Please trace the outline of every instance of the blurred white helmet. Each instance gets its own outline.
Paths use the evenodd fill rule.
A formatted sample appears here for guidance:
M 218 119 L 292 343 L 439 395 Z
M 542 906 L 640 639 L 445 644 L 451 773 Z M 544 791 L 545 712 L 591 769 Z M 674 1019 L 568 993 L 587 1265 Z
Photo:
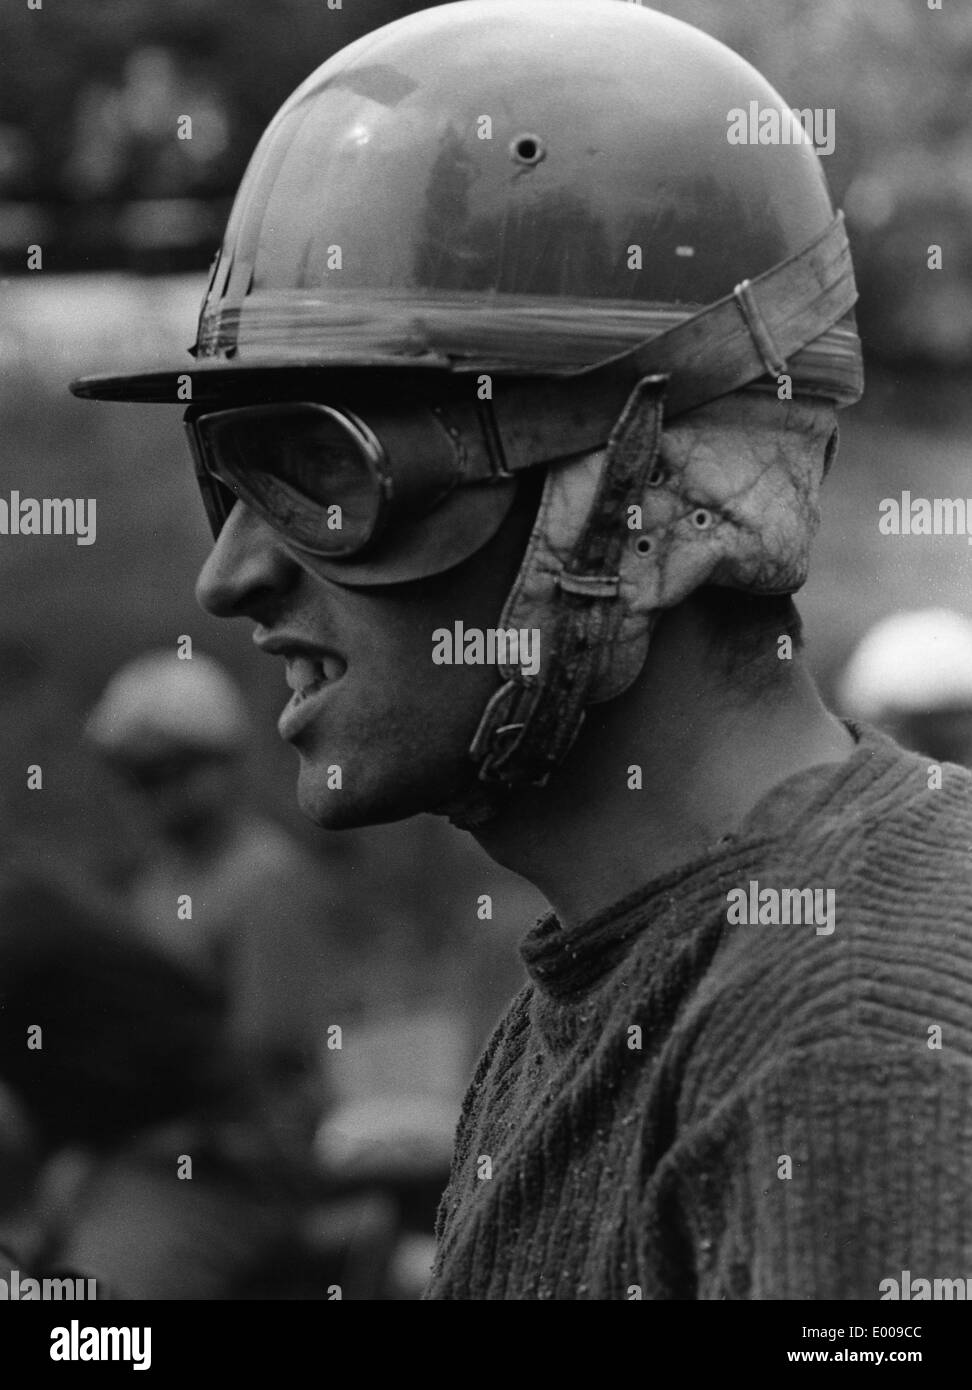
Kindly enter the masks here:
M 897 715 L 921 714 L 940 710 L 972 707 L 972 620 L 946 608 L 896 613 L 875 625 L 862 639 L 845 668 L 838 687 L 838 698 L 843 711 L 849 716 L 871 722 Z
M 378 1095 L 341 1105 L 321 1123 L 315 1141 L 315 1151 L 319 1162 L 332 1175 L 378 1178 L 391 1175 L 411 1176 L 448 1170 L 453 1152 L 458 1107 L 441 1097 L 418 1094 Z
M 86 723 L 85 733 L 102 751 L 114 757 L 139 761 L 186 750 L 222 754 L 238 751 L 247 739 L 250 723 L 245 704 L 235 683 L 219 664 L 202 654 L 194 654 L 191 660 L 180 659 L 174 651 L 148 652 L 125 665 L 113 676 Z

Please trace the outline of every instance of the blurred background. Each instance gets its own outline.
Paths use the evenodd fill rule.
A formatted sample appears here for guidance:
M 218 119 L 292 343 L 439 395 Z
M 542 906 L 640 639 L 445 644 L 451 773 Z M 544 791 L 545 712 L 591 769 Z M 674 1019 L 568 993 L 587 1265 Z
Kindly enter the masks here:
M 381 1125 L 395 1127 L 393 1098 L 412 1097 L 403 1130 L 391 1143 L 403 1172 L 413 1157 L 434 1193 L 463 1087 L 489 1028 L 521 981 L 515 942 L 544 905 L 532 889 L 490 863 L 469 838 L 432 819 L 333 836 L 307 828 L 294 808 L 294 760 L 274 733 L 283 690 L 276 665 L 257 658 L 245 633 L 200 612 L 192 592 L 209 541 L 176 411 L 78 402 L 65 389 L 71 376 L 120 363 L 170 359 L 191 344 L 206 277 L 234 192 L 260 133 L 291 90 L 328 55 L 377 25 L 428 6 L 402 0 L 234 0 L 72 0 L 71 5 L 5 6 L 0 26 L 0 492 L 98 498 L 98 544 L 86 548 L 62 540 L 0 548 L 0 716 L 0 830 L 9 863 L 33 885 L 69 870 L 111 905 L 85 913 L 104 921 L 165 880 L 164 836 L 146 801 L 82 732 L 111 675 L 146 649 L 173 649 L 183 633 L 243 686 L 251 722 L 246 757 L 232 768 L 252 824 L 272 825 L 289 863 L 310 865 L 304 914 L 318 925 L 321 960 L 300 966 L 320 982 L 316 1026 L 342 1025 L 344 1046 L 327 1058 L 320 1113 L 340 1118 L 314 1140 L 334 1172 L 379 1150 Z M 908 489 L 927 497 L 972 497 L 972 8 L 949 3 L 934 12 L 921 0 L 660 0 L 655 7 L 700 26 L 747 56 L 795 107 L 835 108 L 837 149 L 825 162 L 836 204 L 845 208 L 861 296 L 858 313 L 869 381 L 865 401 L 842 417 L 842 452 L 827 485 L 813 577 L 801 598 L 812 666 L 829 699 L 841 701 L 839 675 L 859 639 L 876 621 L 903 609 L 942 608 L 972 614 L 971 552 L 964 537 L 898 537 L 891 548 L 877 530 L 879 500 Z M 0 1130 L 9 1137 L 7 1225 L 43 1257 L 108 1268 L 122 1289 L 139 1279 L 110 1246 L 108 1211 L 134 1211 L 155 1169 L 143 1155 L 89 1192 L 90 1233 L 51 1236 L 45 1213 L 76 1210 L 70 1154 L 92 1141 L 82 1132 L 47 1136 L 13 1085 L 0 1099 Z M 336 1179 L 317 1227 L 301 1228 L 311 1250 L 332 1257 L 361 1297 L 411 1297 L 420 1283 L 431 1200 L 420 1185 L 345 1193 Z M 176 990 L 237 987 L 219 963 L 172 959 Z M 44 1192 L 27 1192 L 33 1143 L 46 1158 Z M 321 1275 L 311 1256 L 306 1293 L 282 1280 L 285 1296 L 320 1296 Z M 383 1282 L 366 1272 L 392 1249 L 401 1267 Z M 68 888 L 47 915 L 70 921 L 79 896 Z M 26 789 L 27 764 L 44 765 L 43 795 Z M 27 245 L 43 245 L 43 272 L 27 271 Z M 177 119 L 192 112 L 193 140 L 173 140 Z M 161 1296 L 230 1296 L 190 1292 L 174 1277 Z M 265 1289 L 272 1276 L 261 1272 L 231 1288 Z M 227 1116 L 253 1108 L 222 1089 Z M 943 269 L 927 270 L 929 246 L 943 247 Z M 478 920 L 477 899 L 492 895 L 492 920 Z M 245 1206 L 212 1217 L 232 1226 Z M 147 1118 L 156 1135 L 171 1115 Z M 225 1160 L 226 1126 L 213 1143 Z

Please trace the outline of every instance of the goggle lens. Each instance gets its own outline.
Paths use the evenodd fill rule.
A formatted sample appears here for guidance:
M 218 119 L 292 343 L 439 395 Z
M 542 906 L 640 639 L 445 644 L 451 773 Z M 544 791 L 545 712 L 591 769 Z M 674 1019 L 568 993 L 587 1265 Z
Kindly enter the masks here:
M 273 408 L 243 407 L 201 415 L 187 422 L 194 444 L 203 492 L 215 531 L 224 522 L 233 501 L 240 498 L 296 546 L 322 556 L 335 557 L 357 553 L 377 534 L 386 491 L 380 446 L 360 420 L 330 407 L 311 403 L 277 403 Z

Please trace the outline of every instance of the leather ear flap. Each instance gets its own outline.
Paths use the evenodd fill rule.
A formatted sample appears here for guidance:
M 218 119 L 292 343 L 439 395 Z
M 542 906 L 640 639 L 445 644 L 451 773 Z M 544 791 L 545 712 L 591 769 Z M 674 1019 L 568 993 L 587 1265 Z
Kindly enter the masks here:
M 661 479 L 653 477 L 643 491 L 639 518 L 617 517 L 626 537 L 619 565 L 619 618 L 601 651 L 588 702 L 599 703 L 623 693 L 642 670 L 657 613 L 682 601 L 696 588 L 710 582 L 760 593 L 796 592 L 807 579 L 810 545 L 818 524 L 818 487 L 837 450 L 837 429 L 829 412 L 822 418 L 813 406 L 790 402 L 777 430 L 752 416 L 752 401 L 731 396 L 671 423 L 663 437 Z M 607 455 L 601 450 L 549 468 L 532 536 L 501 619 L 503 628 L 534 628 L 540 630 L 541 670 L 551 649 L 556 581 L 575 548 L 596 495 Z
M 563 571 L 579 540 L 596 493 L 605 461 L 604 451 L 598 451 L 552 467 L 547 470 L 537 514 L 520 569 L 507 599 L 500 622 L 502 629 L 535 629 L 540 631 L 540 669 L 546 669 L 545 659 L 551 651 L 553 609 L 558 577 Z M 507 680 L 515 673 L 513 668 L 503 667 L 502 672 Z

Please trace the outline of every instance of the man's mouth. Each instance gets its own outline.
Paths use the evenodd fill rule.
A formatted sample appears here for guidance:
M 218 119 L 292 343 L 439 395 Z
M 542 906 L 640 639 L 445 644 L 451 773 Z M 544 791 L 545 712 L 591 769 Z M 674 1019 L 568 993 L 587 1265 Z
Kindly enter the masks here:
M 318 659 L 302 655 L 289 657 L 286 662 L 286 683 L 298 699 L 302 700 L 315 693 L 325 684 L 337 681 L 344 673 L 344 664 L 336 657 L 327 654 Z
M 337 684 L 345 673 L 346 665 L 342 659 L 330 653 L 314 654 L 285 652 L 286 664 L 285 677 L 287 685 L 293 694 L 278 718 L 278 730 L 283 740 L 292 741 L 315 719 L 331 687 Z

